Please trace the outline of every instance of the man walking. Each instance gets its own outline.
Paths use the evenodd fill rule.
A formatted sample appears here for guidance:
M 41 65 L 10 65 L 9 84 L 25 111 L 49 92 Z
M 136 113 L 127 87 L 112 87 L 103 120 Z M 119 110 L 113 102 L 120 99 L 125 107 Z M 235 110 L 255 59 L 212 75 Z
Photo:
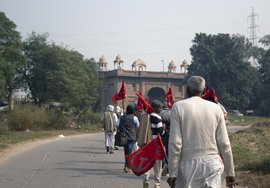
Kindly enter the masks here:
M 205 87 L 205 80 L 199 76 L 192 76 L 187 83 L 187 91 L 188 99 L 178 101 L 172 108 L 170 119 L 169 156 L 169 178 L 167 181 L 170 187 L 182 188 L 199 187 L 203 187 L 222 188 L 222 176 L 224 169 L 225 171 L 227 186 L 232 188 L 235 183 L 235 176 L 232 152 L 230 143 L 225 124 L 224 115 L 220 107 L 215 103 L 202 99 L 201 96 Z
M 114 145 L 115 139 L 114 134 L 116 130 L 116 124 L 118 120 L 117 116 L 116 115 L 113 111 L 114 111 L 114 106 L 110 105 L 108 105 L 106 110 L 103 115 L 101 119 L 102 124 L 103 123 L 105 135 L 105 140 L 106 152 L 112 154 L 113 152 Z

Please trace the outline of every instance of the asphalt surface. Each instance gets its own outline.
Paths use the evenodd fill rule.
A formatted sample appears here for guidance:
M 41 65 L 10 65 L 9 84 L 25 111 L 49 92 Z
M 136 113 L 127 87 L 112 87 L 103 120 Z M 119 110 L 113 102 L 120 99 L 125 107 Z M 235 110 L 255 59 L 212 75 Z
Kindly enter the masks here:
M 122 148 L 112 154 L 107 154 L 105 151 L 104 140 L 104 134 L 95 134 L 72 137 L 59 138 L 52 141 L 36 145 L 19 153 L 0 163 L 0 188 L 142 188 L 143 176 L 138 177 L 132 173 L 123 173 L 124 161 L 124 152 Z M 167 177 L 162 177 L 162 187 L 169 187 L 166 182 Z M 154 180 L 152 178 L 151 182 L 152 188 L 153 186 Z
M 27 148 L 29 146 L 22 145 L 24 151 L 16 152 L 7 159 L 0 162 L 0 188 L 142 188 L 143 175 L 139 177 L 131 173 L 123 173 L 124 161 L 124 152 L 122 147 L 113 154 L 106 153 L 104 143 L 104 134 L 90 134 L 88 135 L 59 138 L 37 144 L 31 145 L 31 147 Z M 233 126 L 227 126 L 228 130 L 228 133 L 234 133 L 249 127 Z M 161 187 L 165 188 L 170 186 L 166 183 L 167 177 L 162 177 L 162 182 Z M 150 187 L 154 186 L 153 176 L 151 176 Z

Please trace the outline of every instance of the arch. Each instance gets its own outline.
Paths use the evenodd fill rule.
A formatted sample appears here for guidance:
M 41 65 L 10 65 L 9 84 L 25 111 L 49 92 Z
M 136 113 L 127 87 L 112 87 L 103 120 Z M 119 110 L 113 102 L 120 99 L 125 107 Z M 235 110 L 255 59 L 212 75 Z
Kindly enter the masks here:
M 148 93 L 148 95 L 150 98 L 149 103 L 150 103 L 154 100 L 158 100 L 164 104 L 165 102 L 165 92 L 162 88 L 156 87 L 152 88 L 151 88 Z

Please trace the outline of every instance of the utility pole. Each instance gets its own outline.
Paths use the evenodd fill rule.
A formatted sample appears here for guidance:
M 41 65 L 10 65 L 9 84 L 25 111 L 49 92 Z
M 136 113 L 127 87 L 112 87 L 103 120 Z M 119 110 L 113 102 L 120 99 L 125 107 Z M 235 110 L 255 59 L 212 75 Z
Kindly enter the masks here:
M 252 6 L 252 11 L 250 15 L 248 17 L 249 22 L 250 20 L 250 24 L 248 28 L 250 36 L 249 38 L 253 46 L 255 46 L 257 42 L 258 36 L 257 38 L 256 31 L 258 27 L 258 25 L 256 25 L 256 17 L 259 15 L 254 12 L 254 8 Z

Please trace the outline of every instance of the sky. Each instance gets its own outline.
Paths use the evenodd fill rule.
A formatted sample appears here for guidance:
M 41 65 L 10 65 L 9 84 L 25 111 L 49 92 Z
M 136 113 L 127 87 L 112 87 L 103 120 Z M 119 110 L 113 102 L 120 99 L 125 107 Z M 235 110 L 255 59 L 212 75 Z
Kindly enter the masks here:
M 248 29 L 250 25 L 250 19 L 247 17 L 251 14 L 253 6 L 256 15 L 255 22 L 258 26 L 256 29 L 256 36 L 261 37 L 270 33 L 270 0 L 262 0 L 182 0 L 0 0 L 0 11 L 4 12 L 8 18 L 14 22 L 17 26 L 16 30 L 21 33 L 22 38 L 26 39 L 33 30 L 40 34 L 49 32 L 49 40 L 66 47 L 71 50 L 75 50 L 82 54 L 85 58 L 95 58 L 96 62 L 103 54 L 108 62 L 108 68 L 111 70 L 115 68 L 113 62 L 118 54 L 121 56 L 124 62 L 123 68 L 130 71 L 132 63 L 139 58 L 145 62 L 147 71 L 167 71 L 168 64 L 173 60 L 177 67 L 177 72 L 180 72 L 180 66 L 185 58 L 189 64 L 192 59 L 189 50 L 196 33 L 216 34 L 220 33 L 239 34 L 249 37 L 250 33 Z

